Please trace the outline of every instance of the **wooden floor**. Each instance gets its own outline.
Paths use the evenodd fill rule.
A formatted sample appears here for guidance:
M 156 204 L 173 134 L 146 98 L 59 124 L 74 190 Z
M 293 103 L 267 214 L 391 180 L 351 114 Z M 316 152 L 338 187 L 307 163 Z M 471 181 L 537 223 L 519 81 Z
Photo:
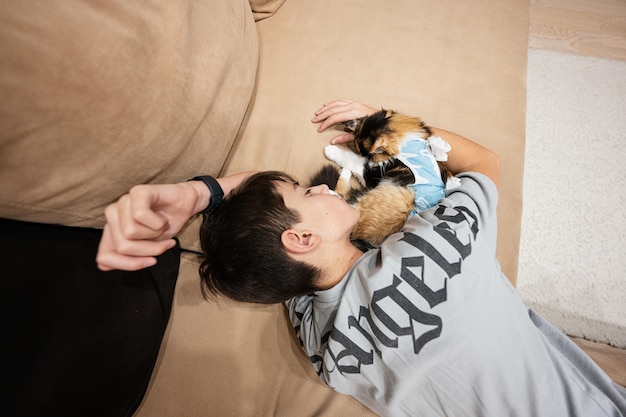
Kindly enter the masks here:
M 626 61 L 626 0 L 530 0 L 530 28 L 529 47 L 545 49 L 615 60 Z

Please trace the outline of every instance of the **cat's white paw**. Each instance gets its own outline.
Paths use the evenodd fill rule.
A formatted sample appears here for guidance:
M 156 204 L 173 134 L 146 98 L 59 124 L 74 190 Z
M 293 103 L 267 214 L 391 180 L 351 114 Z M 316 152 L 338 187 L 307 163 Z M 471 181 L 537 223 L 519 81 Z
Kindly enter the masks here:
M 348 169 L 346 168 L 342 168 L 340 171 L 340 173 L 339 177 L 344 180 L 349 181 L 352 176 L 352 172 Z
M 349 170 L 363 183 L 364 166 L 368 159 L 343 146 L 333 145 L 327 145 L 324 149 L 325 156 L 330 160 L 334 162 L 342 168 L 345 168 Z
M 335 145 L 327 145 L 324 149 L 324 153 L 327 159 L 338 164 L 341 167 L 343 167 L 343 163 L 344 157 L 343 155 L 346 150 L 345 148 Z

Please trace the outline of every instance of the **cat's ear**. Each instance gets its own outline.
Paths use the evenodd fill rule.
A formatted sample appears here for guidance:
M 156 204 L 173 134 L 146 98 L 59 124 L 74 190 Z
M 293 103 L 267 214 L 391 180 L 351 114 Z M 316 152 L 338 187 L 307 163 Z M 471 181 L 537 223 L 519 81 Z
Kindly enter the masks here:
M 281 242 L 287 251 L 296 254 L 305 254 L 316 248 L 320 242 L 319 236 L 308 231 L 297 230 L 292 228 L 284 231 L 281 235 Z
M 376 140 L 370 148 L 370 154 L 373 154 L 382 153 L 387 149 L 388 145 L 388 137 L 387 135 L 383 135 L 376 139 Z

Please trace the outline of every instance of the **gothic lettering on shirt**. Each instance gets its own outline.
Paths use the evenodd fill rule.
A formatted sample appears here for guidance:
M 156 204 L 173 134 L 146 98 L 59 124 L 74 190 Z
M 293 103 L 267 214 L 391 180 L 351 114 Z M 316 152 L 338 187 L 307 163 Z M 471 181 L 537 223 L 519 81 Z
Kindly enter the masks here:
M 433 308 L 447 301 L 448 281 L 460 274 L 463 261 L 471 254 L 472 244 L 478 232 L 478 220 L 474 214 L 465 207 L 447 207 L 439 206 L 433 213 L 441 221 L 433 228 L 443 239 L 446 245 L 436 247 L 418 235 L 406 232 L 401 240 L 416 249 L 413 254 L 402 259 L 399 272 L 391 274 L 389 285 L 373 291 L 370 302 L 365 306 L 360 306 L 358 317 L 350 315 L 347 319 L 348 330 L 341 331 L 335 326 L 325 336 L 329 341 L 326 351 L 332 362 L 323 364 L 330 373 L 335 369 L 341 373 L 360 373 L 361 367 L 372 364 L 377 356 L 381 356 L 381 347 L 398 348 L 400 339 L 410 336 L 414 353 L 418 354 L 425 345 L 441 335 L 443 328 L 443 321 Z M 458 254 L 457 259 L 451 259 L 451 253 Z

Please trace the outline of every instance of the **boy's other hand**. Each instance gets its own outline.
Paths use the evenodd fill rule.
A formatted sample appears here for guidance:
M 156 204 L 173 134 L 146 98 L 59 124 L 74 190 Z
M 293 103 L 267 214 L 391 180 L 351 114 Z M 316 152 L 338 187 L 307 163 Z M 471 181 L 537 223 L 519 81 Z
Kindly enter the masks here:
M 311 121 L 314 123 L 321 123 L 317 131 L 321 132 L 333 125 L 367 116 L 380 110 L 357 102 L 341 99 L 325 103 L 321 108 L 316 111 L 314 116 Z M 354 140 L 354 135 L 351 133 L 345 133 L 334 137 L 331 141 L 332 144 L 340 144 L 349 142 Z

